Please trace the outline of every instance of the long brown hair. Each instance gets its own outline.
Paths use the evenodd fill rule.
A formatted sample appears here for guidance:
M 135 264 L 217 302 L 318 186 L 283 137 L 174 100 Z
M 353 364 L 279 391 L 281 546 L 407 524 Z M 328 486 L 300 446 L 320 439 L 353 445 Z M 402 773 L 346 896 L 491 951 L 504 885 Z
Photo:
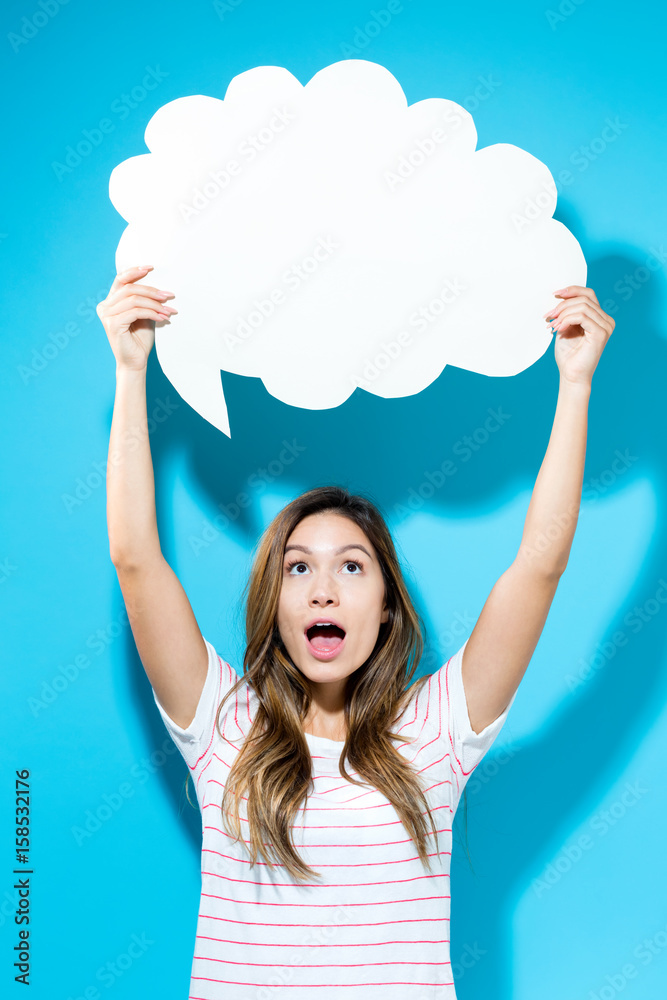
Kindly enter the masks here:
M 439 853 L 437 830 L 417 770 L 394 746 L 391 740 L 407 741 L 392 730 L 413 694 L 428 680 L 428 674 L 409 686 L 424 649 L 424 627 L 408 593 L 389 529 L 377 505 L 366 497 L 337 486 L 319 486 L 296 497 L 275 516 L 259 540 L 244 593 L 246 633 L 243 673 L 221 701 L 216 721 L 219 735 L 238 751 L 226 782 L 221 805 L 223 825 L 236 841 L 241 840 L 241 803 L 245 800 L 252 865 L 260 855 L 272 869 L 277 861 L 297 880 L 319 875 L 300 858 L 292 839 L 292 825 L 311 787 L 311 758 L 303 727 L 311 702 L 308 679 L 293 665 L 276 626 L 285 547 L 296 525 L 308 515 L 329 511 L 349 518 L 363 530 L 377 553 L 384 581 L 388 621 L 380 624 L 376 645 L 368 658 L 347 678 L 344 712 L 346 734 L 339 765 L 341 776 L 356 785 L 367 783 L 378 790 L 391 802 L 414 843 L 424 866 L 431 872 L 428 837 L 432 832 Z M 250 730 L 240 748 L 221 734 L 220 713 L 225 702 L 243 683 L 251 686 L 258 703 Z M 360 778 L 352 778 L 345 767 L 348 763 Z

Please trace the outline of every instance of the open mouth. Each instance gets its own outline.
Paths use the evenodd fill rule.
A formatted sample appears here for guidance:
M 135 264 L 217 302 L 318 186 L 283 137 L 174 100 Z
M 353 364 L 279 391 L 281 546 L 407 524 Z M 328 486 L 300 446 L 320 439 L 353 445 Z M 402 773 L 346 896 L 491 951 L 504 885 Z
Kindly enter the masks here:
M 346 633 L 342 628 L 332 624 L 321 625 L 317 624 L 312 626 L 305 631 L 306 640 L 312 653 L 319 658 L 328 658 L 338 653 L 343 646 Z

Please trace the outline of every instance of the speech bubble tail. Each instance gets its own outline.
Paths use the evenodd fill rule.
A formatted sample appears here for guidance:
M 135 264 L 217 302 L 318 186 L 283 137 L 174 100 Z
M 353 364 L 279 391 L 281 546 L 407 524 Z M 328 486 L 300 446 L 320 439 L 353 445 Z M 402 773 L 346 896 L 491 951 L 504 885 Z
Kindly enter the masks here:
M 211 424 L 231 438 L 228 410 L 220 377 L 220 368 L 210 364 L 194 360 L 184 363 L 183 359 L 172 354 L 164 340 L 158 336 L 155 343 L 157 357 L 163 372 L 179 394 L 185 401 Z

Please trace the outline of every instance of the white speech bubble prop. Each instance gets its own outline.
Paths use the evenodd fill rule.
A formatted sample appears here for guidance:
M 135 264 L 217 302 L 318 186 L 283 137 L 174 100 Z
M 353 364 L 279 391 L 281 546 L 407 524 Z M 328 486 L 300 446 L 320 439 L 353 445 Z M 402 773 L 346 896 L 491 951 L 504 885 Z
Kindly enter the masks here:
M 384 398 L 416 394 L 437 378 L 447 364 L 492 376 L 516 375 L 541 357 L 553 337 L 542 317 L 560 286 L 586 283 L 586 264 L 579 243 L 553 216 L 557 194 L 551 173 L 541 161 L 515 145 L 500 143 L 476 150 L 477 135 L 471 114 L 453 101 L 433 97 L 409 106 L 397 79 L 382 65 L 353 58 L 324 67 L 304 86 L 283 67 L 259 66 L 233 78 L 223 100 L 199 95 L 172 100 L 153 115 L 144 134 L 150 153 L 131 157 L 115 167 L 110 178 L 110 199 L 127 223 L 116 252 L 117 271 L 143 262 L 155 265 L 145 282 L 174 291 L 178 315 L 156 328 L 156 352 L 163 371 L 182 397 L 210 423 L 231 435 L 219 370 L 261 378 L 268 392 L 289 405 L 313 409 L 337 407 L 359 386 Z

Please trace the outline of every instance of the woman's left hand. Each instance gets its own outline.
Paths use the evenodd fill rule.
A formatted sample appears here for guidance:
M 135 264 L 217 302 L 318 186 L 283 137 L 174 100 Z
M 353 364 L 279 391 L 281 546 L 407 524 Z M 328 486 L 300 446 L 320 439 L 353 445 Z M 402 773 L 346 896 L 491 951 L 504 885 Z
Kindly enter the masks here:
M 570 286 L 553 293 L 564 300 L 544 314 L 556 331 L 554 353 L 561 376 L 569 382 L 590 385 L 594 371 L 604 348 L 615 327 L 615 320 L 602 310 L 592 288 L 580 286 Z

